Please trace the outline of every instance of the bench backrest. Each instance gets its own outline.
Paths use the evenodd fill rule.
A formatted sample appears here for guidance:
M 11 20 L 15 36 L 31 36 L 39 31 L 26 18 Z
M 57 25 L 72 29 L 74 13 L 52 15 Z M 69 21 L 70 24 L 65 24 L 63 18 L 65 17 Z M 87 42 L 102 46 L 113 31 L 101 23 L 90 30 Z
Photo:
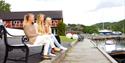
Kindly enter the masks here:
M 8 46 L 9 46 L 7 39 L 7 31 L 3 25 L 0 25 L 0 38 L 3 39 L 4 39 L 5 45 Z

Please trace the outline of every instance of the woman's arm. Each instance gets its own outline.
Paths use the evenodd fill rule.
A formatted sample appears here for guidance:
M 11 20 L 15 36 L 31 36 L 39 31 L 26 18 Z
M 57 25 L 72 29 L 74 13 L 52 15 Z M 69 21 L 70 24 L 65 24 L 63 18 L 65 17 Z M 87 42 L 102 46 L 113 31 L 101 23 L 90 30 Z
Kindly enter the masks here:
M 25 26 L 24 29 L 25 34 L 29 37 L 35 37 L 39 35 L 37 34 L 36 31 L 35 27 Z
M 38 24 L 36 23 L 34 23 L 34 26 L 37 34 L 38 33 L 39 35 L 38 28 Z
M 51 26 L 49 26 L 49 32 L 47 33 L 52 34 Z
M 47 34 L 51 34 L 51 27 L 46 25 L 45 28 L 46 35 Z

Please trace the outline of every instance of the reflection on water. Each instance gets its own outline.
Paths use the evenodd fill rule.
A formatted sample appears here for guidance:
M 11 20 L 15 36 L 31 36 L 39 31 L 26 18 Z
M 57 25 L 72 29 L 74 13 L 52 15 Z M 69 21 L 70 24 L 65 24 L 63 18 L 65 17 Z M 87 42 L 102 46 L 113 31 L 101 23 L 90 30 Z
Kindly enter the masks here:
M 94 41 L 98 47 L 102 48 L 103 49 L 107 52 L 110 52 L 114 50 L 125 50 L 125 40 L 119 40 L 113 39 L 114 44 L 106 44 L 106 41 L 108 40 L 98 40 Z
M 115 43 L 109 43 L 110 41 L 108 43 L 108 45 L 106 41 L 108 41 L 106 39 L 100 40 L 101 39 L 97 39 L 93 41 L 97 44 L 95 45 L 101 48 L 107 52 L 108 54 L 109 52 L 109 55 L 113 57 L 117 62 L 118 60 L 118 63 L 125 63 L 125 39 L 113 39 L 113 42 Z

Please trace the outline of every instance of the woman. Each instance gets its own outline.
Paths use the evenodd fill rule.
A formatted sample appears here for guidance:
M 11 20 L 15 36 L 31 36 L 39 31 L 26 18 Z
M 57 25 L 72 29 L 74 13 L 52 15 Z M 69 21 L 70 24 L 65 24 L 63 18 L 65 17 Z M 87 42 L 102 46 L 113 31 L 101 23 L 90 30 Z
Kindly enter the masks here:
M 37 32 L 33 23 L 34 23 L 34 15 L 31 13 L 30 13 L 24 16 L 24 23 L 23 21 L 24 26 L 23 24 L 24 31 L 26 35 L 29 39 L 30 44 L 35 45 L 42 45 L 40 46 L 45 45 L 44 50 L 43 56 L 44 54 L 43 58 L 46 59 L 50 59 L 50 57 L 48 55 L 48 51 L 50 44 L 52 48 L 56 50 L 56 47 L 52 45 L 51 45 L 49 40 L 47 40 L 47 38 L 37 33 Z
M 37 33 L 43 35 L 45 34 L 44 21 L 44 16 L 46 15 L 42 14 L 37 15 L 37 16 L 36 20 L 37 19 L 36 22 L 37 23 L 34 23 Z
M 44 14 L 39 14 L 38 16 L 37 14 L 37 19 L 35 24 L 34 24 L 36 28 L 37 33 L 41 35 L 46 37 L 48 41 L 49 39 L 50 43 L 51 44 L 54 46 L 55 46 L 53 40 L 52 41 L 51 36 L 50 38 L 48 34 L 46 34 L 45 29 L 44 16 Z M 52 56 L 56 56 L 56 55 L 51 53 L 49 49 L 49 55 Z M 52 48 L 54 51 L 59 51 L 62 50 L 58 48 L 58 50 L 55 50 Z M 50 49 L 51 49 L 51 48 L 50 47 Z
M 45 29 L 46 29 L 45 33 L 49 35 L 56 45 L 58 47 L 63 50 L 67 50 L 68 49 L 64 47 L 60 44 L 59 43 L 55 36 L 54 37 L 54 33 L 53 35 L 51 29 L 52 19 L 49 17 L 47 17 L 45 21 Z

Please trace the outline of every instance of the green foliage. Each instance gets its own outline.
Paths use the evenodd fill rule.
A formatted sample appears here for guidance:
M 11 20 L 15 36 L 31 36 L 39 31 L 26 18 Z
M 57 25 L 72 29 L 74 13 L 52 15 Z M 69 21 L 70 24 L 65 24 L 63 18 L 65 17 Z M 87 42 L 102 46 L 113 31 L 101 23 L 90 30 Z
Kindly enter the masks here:
M 76 39 L 72 39 L 68 38 L 65 36 L 60 36 L 61 42 L 72 42 L 76 41 Z
M 84 33 L 82 31 L 85 26 L 81 24 L 68 24 L 67 29 L 68 32 L 77 33 Z
M 62 20 L 58 25 L 57 28 L 58 30 L 57 31 L 58 35 L 64 36 L 65 34 L 66 26 L 63 22 Z
M 3 0 L 1 0 L 0 3 L 0 12 L 10 12 L 10 4 L 7 3 Z
M 72 32 L 76 31 L 74 32 L 78 32 L 82 31 L 83 33 L 87 33 L 91 34 L 94 33 L 98 33 L 98 30 L 107 29 L 114 31 L 119 31 L 125 33 L 125 19 L 122 20 L 118 22 L 117 22 L 109 23 L 111 22 L 98 23 L 94 25 L 90 26 L 86 26 L 78 24 L 68 24 L 67 29 L 68 31 Z M 104 28 L 103 26 L 104 23 Z
M 84 33 L 89 33 L 90 34 L 94 33 L 98 33 L 98 29 L 96 27 L 92 26 L 85 26 L 83 30 Z
M 125 33 L 125 19 L 122 20 L 118 22 L 112 22 L 114 23 L 106 22 L 104 23 L 105 27 L 104 25 L 104 29 L 109 29 L 115 31 L 119 31 Z M 99 23 L 91 26 L 94 26 L 99 29 L 103 29 L 103 23 Z
M 106 22 L 102 23 L 98 23 L 94 25 L 91 25 L 97 27 L 99 29 L 110 29 L 110 27 L 111 23 L 109 22 Z M 103 26 L 104 23 L 104 28 Z

